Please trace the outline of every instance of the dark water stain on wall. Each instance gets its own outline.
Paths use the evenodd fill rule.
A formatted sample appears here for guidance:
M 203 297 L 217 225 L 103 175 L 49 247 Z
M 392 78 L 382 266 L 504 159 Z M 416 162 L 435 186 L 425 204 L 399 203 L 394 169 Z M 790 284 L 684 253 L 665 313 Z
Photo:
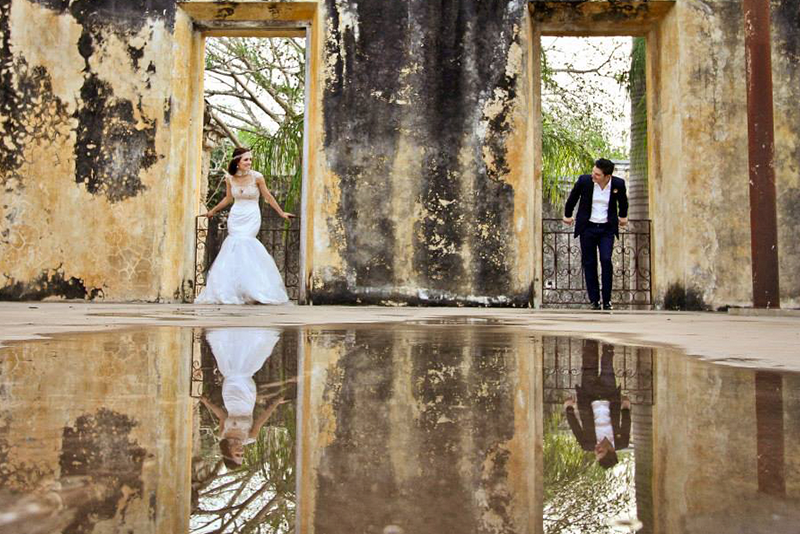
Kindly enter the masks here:
M 60 266 L 55 269 L 42 271 L 38 277 L 29 281 L 7 281 L 6 285 L 0 288 L 0 300 L 19 301 L 36 301 L 51 297 L 57 297 L 67 299 L 73 299 L 92 300 L 103 297 L 103 290 L 99 288 L 87 288 L 81 279 L 74 277 L 66 278 L 64 273 Z
M 778 48 L 777 52 L 783 57 L 787 58 L 795 66 L 800 65 L 800 0 L 772 0 L 771 5 L 771 20 L 773 25 L 774 31 L 778 38 Z
M 509 75 L 506 69 L 510 47 L 514 44 L 521 45 L 519 35 L 512 31 L 513 26 L 523 24 L 522 10 L 509 10 L 507 6 L 478 3 L 476 7 L 482 30 L 474 35 L 476 55 L 477 80 L 484 82 L 480 89 L 482 95 L 490 95 L 496 92 L 505 95 L 500 111 L 489 120 L 484 146 L 494 160 L 494 168 L 481 167 L 475 175 L 473 187 L 476 192 L 476 214 L 477 224 L 471 228 L 471 238 L 477 259 L 475 283 L 476 292 L 480 294 L 497 295 L 508 295 L 523 305 L 527 304 L 527 295 L 511 295 L 512 290 L 509 267 L 512 262 L 510 244 L 514 235 L 514 189 L 503 179 L 510 171 L 507 156 L 507 143 L 512 131 L 512 106 L 518 97 L 517 86 L 519 82 L 517 74 Z
M 77 137 L 74 151 L 76 160 L 75 178 L 77 183 L 84 183 L 88 192 L 94 194 L 103 194 L 112 202 L 120 201 L 135 196 L 146 188 L 139 175 L 141 171 L 149 168 L 158 161 L 155 146 L 156 125 L 154 120 L 145 120 L 146 127 L 137 127 L 132 101 L 114 98 L 112 85 L 100 80 L 96 75 L 89 73 L 81 90 L 81 103 L 74 116 L 78 120 Z
M 789 114 L 788 120 L 793 122 L 792 130 L 794 147 L 788 158 L 796 167 L 800 161 L 800 111 L 796 104 L 800 97 L 800 0 L 773 0 L 771 4 L 771 19 L 773 30 L 773 64 L 778 64 L 786 67 L 775 77 L 774 86 L 788 88 L 788 96 L 783 99 L 782 106 Z M 800 241 L 797 237 L 797 222 L 800 218 L 800 187 L 780 187 L 782 176 L 777 176 L 778 184 L 779 252 L 782 258 L 781 283 L 781 292 L 784 297 L 795 298 L 800 294 L 800 271 L 797 267 L 800 257 Z
M 113 518 L 120 512 L 123 516 L 132 498 L 143 498 L 142 466 L 147 452 L 129 437 L 136 423 L 126 416 L 104 408 L 92 415 L 85 415 L 78 418 L 73 427 L 64 427 L 60 463 L 61 477 L 88 477 L 99 487 L 106 488 L 106 498 L 101 501 L 90 502 L 78 509 L 72 523 L 63 533 L 68 534 L 91 532 L 98 522 Z
M 85 58 L 84 82 L 73 118 L 77 123 L 77 141 L 74 147 L 76 182 L 85 185 L 88 192 L 104 196 L 113 203 L 136 196 L 145 189 L 140 177 L 141 172 L 150 168 L 158 161 L 155 145 L 156 127 L 155 120 L 146 118 L 140 103 L 114 96 L 113 85 L 101 79 L 92 69 L 89 59 L 110 32 L 115 34 L 124 42 L 158 20 L 163 20 L 167 28 L 173 28 L 176 5 L 175 0 L 80 0 L 72 2 L 56 0 L 36 0 L 38 4 L 66 15 L 70 15 L 83 27 L 77 50 Z M 139 60 L 144 56 L 144 49 L 128 46 L 128 52 L 134 69 L 140 70 Z M 148 75 L 156 75 L 151 63 L 147 68 Z M 139 111 L 140 121 L 134 118 L 134 109 Z
M 419 1 L 387 4 L 377 0 L 344 3 L 327 0 L 330 32 L 325 53 L 333 61 L 334 73 L 324 92 L 325 146 L 332 169 L 341 179 L 342 197 L 338 223 L 343 223 L 346 267 L 356 272 L 355 288 L 349 281 L 343 295 L 340 284 L 324 282 L 325 286 L 313 296 L 342 301 L 368 297 L 363 286 L 384 287 L 407 280 L 395 280 L 392 268 L 396 254 L 411 254 L 420 287 L 453 294 L 453 300 L 468 290 L 474 272 L 477 292 L 483 294 L 506 294 L 510 287 L 508 244 L 513 237 L 514 190 L 503 179 L 510 169 L 507 162 L 508 116 L 515 98 L 516 76 L 505 74 L 510 45 L 518 39 L 518 25 L 523 24 L 525 3 L 512 1 L 435 3 Z M 408 192 L 396 188 L 393 167 L 401 126 L 404 135 L 423 148 L 421 176 L 407 177 L 422 184 L 418 200 L 427 214 L 415 224 L 413 252 L 395 249 L 395 226 L 384 200 Z M 491 118 L 484 140 L 478 134 L 483 105 L 493 97 L 496 89 L 506 92 L 507 100 L 501 113 Z M 488 170 L 481 160 L 485 148 L 495 160 L 496 168 Z M 466 265 L 463 249 L 468 243 L 473 250 L 473 264 Z M 463 163 L 464 150 L 475 156 L 470 162 Z M 402 84 L 399 73 L 406 73 Z
M 0 45 L 0 118 L 0 136 L 3 140 L 0 144 L 0 185 L 6 193 L 23 190 L 27 178 L 21 171 L 21 167 L 27 163 L 26 146 L 35 140 L 46 144 L 58 142 L 59 132 L 58 127 L 68 120 L 65 104 L 53 94 L 51 78 L 47 70 L 40 66 L 30 67 L 23 57 L 14 56 L 11 47 L 10 14 L 11 0 L 0 0 L 0 31 L 2 38 Z
M 177 4 L 176 0 L 30 0 L 30 1 L 61 13 L 69 11 L 81 25 L 106 25 L 114 28 L 119 32 L 126 33 L 131 35 L 137 33 L 146 25 L 155 20 L 163 20 L 168 28 L 173 27 Z
M 332 169 L 340 178 L 341 199 L 337 221 L 344 226 L 343 245 L 348 266 L 355 274 L 355 284 L 361 286 L 380 286 L 392 283 L 393 275 L 395 226 L 388 210 L 388 199 L 401 192 L 394 190 L 391 177 L 399 136 L 401 106 L 395 102 L 400 86 L 400 74 L 404 59 L 403 46 L 407 25 L 407 12 L 403 3 L 372 1 L 362 2 L 328 0 L 330 37 L 326 44 L 326 55 L 333 58 L 335 76 L 325 87 L 324 141 Z M 345 25 L 356 18 L 357 28 Z

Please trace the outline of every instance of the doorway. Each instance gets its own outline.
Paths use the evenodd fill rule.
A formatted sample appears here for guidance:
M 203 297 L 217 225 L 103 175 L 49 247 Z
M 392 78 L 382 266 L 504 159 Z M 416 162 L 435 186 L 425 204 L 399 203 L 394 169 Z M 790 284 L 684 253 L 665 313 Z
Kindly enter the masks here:
M 225 197 L 225 171 L 235 148 L 244 146 L 253 150 L 253 169 L 265 177 L 266 185 L 280 206 L 287 212 L 295 214 L 300 207 L 302 184 L 305 94 L 306 41 L 304 37 L 207 37 L 205 44 L 205 62 L 203 100 L 203 157 L 201 191 L 201 203 L 209 210 Z M 297 302 L 300 297 L 300 240 L 301 216 L 285 222 L 267 203 L 262 203 L 261 228 L 257 237 L 274 259 L 291 301 Z M 195 296 L 205 287 L 207 271 L 215 259 L 227 232 L 227 211 L 212 219 L 198 217 L 196 227 Z
M 313 69 L 311 47 L 318 42 L 313 23 L 318 7 L 316 3 L 296 2 L 283 4 L 249 3 L 183 2 L 176 18 L 176 37 L 181 44 L 182 56 L 176 59 L 187 75 L 175 77 L 175 93 L 184 97 L 174 109 L 173 118 L 188 123 L 192 134 L 181 137 L 177 131 L 174 146 L 185 150 L 183 169 L 191 202 L 196 202 L 198 214 L 202 214 L 224 195 L 221 179 L 235 145 L 253 149 L 253 169 L 263 173 L 268 188 L 285 211 L 295 214 L 296 218 L 289 225 L 269 207 L 262 208 L 262 223 L 258 238 L 275 260 L 292 301 L 303 304 L 306 300 L 306 236 L 309 230 L 307 212 L 309 152 L 309 108 Z M 205 275 L 225 235 L 225 218 L 197 217 L 192 224 L 195 237 L 190 251 L 195 267 L 195 282 L 192 295 L 197 296 L 205 283 Z
M 578 175 L 590 173 L 594 160 L 603 157 L 615 163 L 614 175 L 625 180 L 630 204 L 628 227 L 621 229 L 613 251 L 614 277 L 612 300 L 617 307 L 647 309 L 652 303 L 650 277 L 650 226 L 647 187 L 647 142 L 646 41 L 645 37 L 541 35 L 540 56 L 542 220 L 542 307 L 579 308 L 588 306 L 579 240 L 572 235 L 574 229 L 562 222 L 565 201 Z

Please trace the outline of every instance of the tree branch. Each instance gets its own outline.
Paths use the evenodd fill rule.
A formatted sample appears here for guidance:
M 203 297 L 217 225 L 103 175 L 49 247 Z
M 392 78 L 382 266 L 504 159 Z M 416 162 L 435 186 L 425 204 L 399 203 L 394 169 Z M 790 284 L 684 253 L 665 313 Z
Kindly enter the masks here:
M 254 128 L 259 129 L 260 125 L 238 114 L 231 110 L 221 106 L 210 104 L 212 108 L 218 111 L 223 114 L 240 121 Z
M 237 148 L 242 146 L 235 134 L 231 131 L 225 123 L 218 117 L 214 111 L 213 106 L 207 103 L 207 110 L 209 114 L 213 121 L 217 123 L 221 128 L 225 134 L 234 144 Z

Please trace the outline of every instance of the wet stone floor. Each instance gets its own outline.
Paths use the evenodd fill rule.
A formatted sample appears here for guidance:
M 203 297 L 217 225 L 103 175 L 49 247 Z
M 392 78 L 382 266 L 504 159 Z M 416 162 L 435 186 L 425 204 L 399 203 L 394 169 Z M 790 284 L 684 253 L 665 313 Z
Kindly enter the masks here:
M 712 364 L 668 350 L 609 345 L 592 340 L 543 336 L 486 321 L 293 328 L 157 328 L 65 336 L 0 348 L 0 533 L 202 533 L 209 532 L 417 534 L 436 533 L 796 533 L 800 521 L 800 375 Z

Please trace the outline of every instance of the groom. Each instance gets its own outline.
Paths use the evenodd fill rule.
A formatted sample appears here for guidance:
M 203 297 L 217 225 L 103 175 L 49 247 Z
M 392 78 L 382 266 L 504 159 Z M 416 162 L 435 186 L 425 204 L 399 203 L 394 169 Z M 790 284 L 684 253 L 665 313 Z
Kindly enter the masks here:
M 581 175 L 576 182 L 566 202 L 563 222 L 569 225 L 575 224 L 574 236 L 580 238 L 582 265 L 585 276 L 587 290 L 592 309 L 600 310 L 600 288 L 598 282 L 597 262 L 598 250 L 602 271 L 602 310 L 612 310 L 611 298 L 613 274 L 612 253 L 615 235 L 618 238 L 619 228 L 627 225 L 628 204 L 625 181 L 617 177 L 613 177 L 614 165 L 610 160 L 601 158 L 596 161 L 591 175 Z M 575 207 L 579 200 L 577 216 L 572 216 Z

